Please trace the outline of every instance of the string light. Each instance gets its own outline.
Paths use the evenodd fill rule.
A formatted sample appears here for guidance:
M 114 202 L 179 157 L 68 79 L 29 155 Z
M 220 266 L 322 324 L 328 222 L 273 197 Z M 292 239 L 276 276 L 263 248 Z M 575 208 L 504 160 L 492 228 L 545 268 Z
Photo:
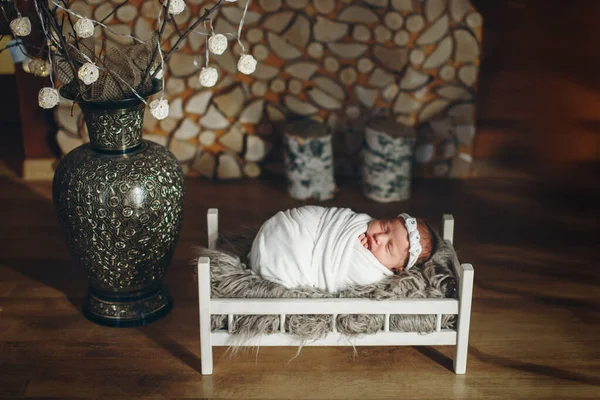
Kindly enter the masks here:
M 74 24 L 74 29 L 78 36 L 82 38 L 88 38 L 94 35 L 94 23 L 88 18 L 81 18 Z
M 9 25 L 14 35 L 22 37 L 27 36 L 31 33 L 31 23 L 28 17 L 23 17 L 19 16 L 19 17 L 12 20 Z
M 131 85 L 120 76 L 116 73 L 115 77 L 122 81 L 126 86 L 130 88 L 133 94 L 144 104 L 149 107 L 152 115 L 157 119 L 161 120 L 167 117 L 169 113 L 169 106 L 168 101 L 163 99 L 161 93 L 161 98 L 153 101 L 149 104 L 146 101 Z M 71 44 L 68 44 L 72 47 L 77 51 L 89 62 L 85 64 L 89 64 L 97 68 L 91 61 L 89 57 L 85 54 L 80 52 L 76 47 Z
M 212 28 L 211 20 L 211 34 L 192 31 L 207 36 L 207 66 L 201 69 L 199 80 L 204 87 L 211 87 L 215 85 L 219 76 L 218 69 L 208 66 L 208 51 L 221 56 L 227 49 L 228 45 L 227 34 L 236 38 L 245 52 L 244 47 L 240 40 L 241 32 L 250 1 L 247 0 L 239 26 L 237 35 L 232 33 L 216 34 Z M 81 38 L 88 38 L 94 35 L 95 25 L 99 25 L 116 35 L 131 38 L 141 43 L 146 43 L 132 35 L 117 32 L 99 21 L 77 14 L 54 0 L 50 0 L 55 6 L 78 18 L 73 27 L 76 34 Z M 164 60 L 159 43 L 158 50 L 161 61 L 161 65 L 154 68 L 159 70 L 154 76 L 163 81 L 161 97 L 148 104 L 132 87 L 119 76 L 116 77 L 129 87 L 135 96 L 148 106 L 152 115 L 160 121 L 169 115 L 169 103 L 164 97 Z M 86 85 L 90 85 L 98 80 L 101 68 L 78 49 L 76 49 L 87 61 L 77 71 L 78 78 Z M 51 108 L 58 104 L 59 94 L 52 81 L 52 87 L 42 88 L 38 95 L 38 102 L 41 108 Z M 22 17 L 19 13 L 19 17 L 10 23 L 15 36 L 24 36 L 31 33 L 31 23 L 27 17 Z M 242 73 L 250 74 L 256 70 L 257 60 L 249 54 L 242 54 L 238 62 L 238 68 Z M 184 0 L 170 0 L 168 12 L 173 15 L 177 15 L 185 11 L 186 7 Z M 24 64 L 24 69 L 32 71 L 32 60 L 35 67 L 35 60 L 29 59 Z M 48 63 L 40 60 L 44 66 L 46 71 Z M 224 0 L 229 3 L 233 3 L 238 0 Z M 162 12 L 157 16 L 160 22 Z
M 50 109 L 56 106 L 59 102 L 59 94 L 58 90 L 56 90 L 54 81 L 52 75 L 53 66 L 52 61 L 52 55 L 50 51 L 48 53 L 48 62 L 43 64 L 47 64 L 47 67 L 49 79 L 52 86 L 43 88 L 39 90 L 38 97 L 38 104 L 41 108 L 46 109 Z M 48 33 L 47 29 L 39 9 L 37 2 L 34 2 L 36 10 L 40 18 L 41 26 L 45 36 L 47 37 Z M 32 64 L 33 59 L 28 62 L 28 69 L 33 70 Z M 50 44 L 47 45 L 50 47 Z
M 173 15 L 177 15 L 181 13 L 185 10 L 186 6 L 184 0 L 171 0 L 169 4 L 169 13 Z
M 208 21 L 212 35 L 211 37 L 207 37 L 205 49 L 206 54 L 205 61 L 205 67 L 202 68 L 199 75 L 199 80 L 201 85 L 205 87 L 213 87 L 216 83 L 218 79 L 218 71 L 214 68 L 209 66 L 210 58 L 210 54 L 209 50 L 211 47 L 211 42 L 217 35 L 215 36 L 211 18 Z M 218 46 L 217 51 L 220 51 L 222 46 L 221 47 L 217 42 L 216 46 Z M 227 39 L 222 35 L 221 35 L 225 40 L 227 43 Z M 225 48 L 227 44 L 226 42 Z M 206 27 L 206 21 L 205 24 Z
M 117 74 L 116 78 L 123 82 L 142 103 L 149 107 L 152 115 L 158 119 L 163 119 L 167 117 L 169 113 L 169 106 L 168 101 L 162 98 L 155 100 L 149 104 L 137 92 L 130 84 Z M 78 78 L 83 81 L 86 85 L 90 85 L 98 80 L 100 68 L 94 64 L 92 60 L 85 54 L 72 44 L 67 44 L 80 54 L 87 61 L 77 72 Z M 38 94 L 38 102 L 39 106 L 46 109 L 51 108 L 57 105 L 59 101 L 59 92 L 54 87 L 54 82 L 50 73 L 50 80 L 53 87 L 46 87 L 41 89 Z M 56 6 L 79 18 L 78 22 L 83 26 L 89 28 L 89 23 L 92 23 L 92 36 L 93 34 L 93 25 L 96 24 L 106 27 L 111 32 L 113 31 L 100 22 L 86 18 L 65 8 L 53 1 Z M 157 74 L 160 80 L 162 78 L 164 67 L 164 61 L 160 45 L 157 46 L 161 57 L 161 68 Z M 48 63 L 38 59 L 26 59 L 24 70 L 31 69 L 32 62 L 38 61 L 48 65 Z M 42 18 L 41 13 L 35 1 L 36 9 L 42 22 L 42 28 L 45 34 L 48 33 Z M 130 35 L 115 33 L 121 36 L 130 37 L 143 44 L 144 42 Z M 49 55 L 49 70 L 52 70 L 52 60 L 50 52 Z M 81 32 L 76 32 L 82 37 Z M 163 92 L 164 90 L 164 79 L 163 81 Z
M 84 84 L 89 85 L 97 81 L 99 77 L 99 71 L 98 67 L 94 64 L 90 62 L 87 62 L 81 66 L 78 71 L 78 77 Z
M 51 68 L 49 62 L 45 60 L 37 58 L 33 58 L 27 63 L 27 67 L 30 73 L 36 76 L 45 77 L 49 76 L 51 72 Z
M 242 54 L 239 60 L 237 65 L 237 69 L 241 72 L 247 75 L 249 75 L 253 73 L 256 69 L 257 63 L 257 61 L 252 55 L 248 54 Z
M 50 109 L 56 106 L 59 102 L 59 92 L 55 88 L 51 87 L 45 87 L 39 90 L 38 97 L 38 103 L 41 108 L 46 109 Z
M 221 34 L 213 34 L 208 40 L 208 45 L 210 50 L 213 54 L 220 55 L 224 53 L 227 48 L 228 44 L 228 40 L 225 35 Z
M 247 0 L 244 9 L 240 22 L 238 29 L 237 38 L 239 44 L 242 50 L 242 53 L 238 61 L 237 65 L 237 69 L 244 74 L 249 75 L 253 73 L 256 69 L 257 64 L 257 60 L 253 56 L 249 54 L 245 54 L 245 48 L 241 40 L 241 34 L 244 22 L 250 2 L 250 0 Z
M 108 26 L 99 21 L 93 20 L 74 12 L 69 9 L 64 7 L 55 1 L 50 0 L 55 6 L 76 17 L 80 19 L 87 19 L 94 24 L 101 26 L 115 35 L 130 38 L 139 43 L 145 44 L 145 42 L 134 36 L 129 34 L 123 34 L 116 31 L 112 29 Z
M 218 71 L 213 67 L 203 67 L 201 70 L 199 79 L 202 86 L 207 87 L 213 87 L 216 83 L 218 79 Z
M 151 113 L 156 119 L 161 120 L 167 117 L 169 113 L 169 105 L 167 100 L 163 99 L 156 99 L 151 102 L 149 106 Z

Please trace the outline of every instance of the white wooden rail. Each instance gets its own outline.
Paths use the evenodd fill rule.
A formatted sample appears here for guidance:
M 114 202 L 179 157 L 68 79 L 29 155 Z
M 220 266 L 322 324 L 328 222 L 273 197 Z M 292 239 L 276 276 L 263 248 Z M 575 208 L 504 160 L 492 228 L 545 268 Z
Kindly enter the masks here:
M 214 208 L 210 208 L 207 213 L 208 243 L 209 249 L 215 249 L 218 238 L 218 209 Z
M 442 218 L 442 236 L 443 240 L 446 240 L 450 242 L 450 244 L 453 244 L 454 226 L 454 219 L 452 215 L 450 214 L 444 214 Z
M 229 314 L 250 315 L 254 314 L 277 315 L 308 314 L 334 314 L 330 310 L 335 309 L 335 314 L 459 314 L 459 305 L 457 299 L 430 299 L 424 298 L 391 300 L 379 301 L 366 298 L 321 298 L 317 299 L 307 298 L 299 298 L 286 299 L 270 298 L 266 299 L 258 298 L 244 298 L 243 302 L 238 299 L 228 299 L 219 298 L 211 300 L 210 309 L 212 314 L 224 315 Z M 436 310 L 431 312 L 431 304 L 435 304 Z
M 301 344 L 301 340 L 291 335 L 285 333 L 285 322 L 287 314 L 330 314 L 334 317 L 332 331 L 324 338 L 303 344 L 309 346 L 350 346 L 437 345 L 456 345 L 454 368 L 456 374 L 465 374 L 466 368 L 474 271 L 470 264 L 456 265 L 456 273 L 459 284 L 459 299 L 407 299 L 378 301 L 369 299 L 229 299 L 220 298 L 211 299 L 210 259 L 202 256 L 198 261 L 198 279 L 200 323 L 201 366 L 203 375 L 211 375 L 213 371 L 213 346 L 233 346 L 231 328 L 234 315 L 253 314 L 280 315 L 280 333 L 266 335 L 260 339 L 260 346 L 292 346 Z M 374 334 L 351 338 L 338 332 L 336 325 L 337 314 L 385 314 L 383 330 Z M 425 335 L 414 332 L 390 332 L 389 321 L 392 314 L 436 314 L 436 331 Z M 209 249 L 215 249 L 218 236 L 218 209 L 208 209 L 207 217 Z M 452 243 L 454 223 L 453 216 L 446 213 L 443 217 L 442 238 Z M 211 331 L 211 315 L 228 315 L 228 330 Z M 445 314 L 457 314 L 457 329 L 441 329 L 441 317 Z

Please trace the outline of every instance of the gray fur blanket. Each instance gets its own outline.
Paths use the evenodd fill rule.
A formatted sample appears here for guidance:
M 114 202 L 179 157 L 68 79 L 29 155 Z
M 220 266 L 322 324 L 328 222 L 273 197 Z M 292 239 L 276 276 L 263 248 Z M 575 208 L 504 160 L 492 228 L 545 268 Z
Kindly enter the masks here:
M 369 298 L 377 300 L 384 300 L 408 298 L 455 298 L 457 294 L 457 286 L 453 268 L 458 261 L 451 245 L 439 239 L 437 248 L 431 259 L 424 264 L 407 272 L 391 276 L 371 285 L 353 287 L 333 295 L 325 291 L 313 288 L 303 288 L 287 289 L 280 285 L 263 279 L 248 267 L 246 258 L 257 230 L 248 228 L 243 234 L 220 236 L 216 251 L 200 247 L 197 257 L 211 257 L 211 281 L 212 298 Z M 234 315 L 232 327 L 228 327 L 227 315 L 214 315 L 212 319 L 212 330 L 229 329 L 244 340 L 279 331 L 280 318 L 276 315 Z M 288 315 L 285 320 L 285 331 L 304 340 L 320 339 L 332 331 L 332 315 Z M 374 333 L 383 328 L 384 315 L 363 315 L 337 315 L 336 326 L 338 331 L 348 336 Z M 401 331 L 427 333 L 435 330 L 435 315 L 390 315 L 390 331 Z M 454 327 L 455 315 L 442 315 L 442 328 Z

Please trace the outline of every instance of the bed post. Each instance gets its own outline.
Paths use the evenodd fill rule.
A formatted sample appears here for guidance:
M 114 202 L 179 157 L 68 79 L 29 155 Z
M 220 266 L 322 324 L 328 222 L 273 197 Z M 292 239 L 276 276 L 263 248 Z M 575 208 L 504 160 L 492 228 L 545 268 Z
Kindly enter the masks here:
M 452 214 L 444 214 L 443 216 L 442 227 L 442 239 L 444 240 L 448 240 L 452 245 L 453 243 L 454 225 L 454 219 Z
M 208 241 L 208 248 L 212 250 L 216 249 L 216 246 L 218 238 L 218 208 L 209 208 L 207 214 Z
M 210 260 L 208 257 L 200 257 L 198 261 L 198 281 L 199 303 L 200 336 L 201 358 L 201 371 L 203 375 L 212 375 L 213 371 L 213 359 L 211 337 L 211 320 L 210 305 L 211 289 Z
M 457 341 L 456 352 L 454 362 L 454 369 L 456 374 L 464 374 L 466 371 L 467 356 L 471 311 L 471 307 L 473 290 L 474 270 L 471 264 L 462 264 L 459 268 L 459 311 L 457 325 Z

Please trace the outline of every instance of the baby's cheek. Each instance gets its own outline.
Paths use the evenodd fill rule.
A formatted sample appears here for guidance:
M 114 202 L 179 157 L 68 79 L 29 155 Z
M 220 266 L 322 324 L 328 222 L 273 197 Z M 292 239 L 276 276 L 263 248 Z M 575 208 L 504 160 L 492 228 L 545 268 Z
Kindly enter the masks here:
M 380 263 L 384 264 L 384 260 L 380 253 L 376 251 L 371 251 L 375 257 Z

